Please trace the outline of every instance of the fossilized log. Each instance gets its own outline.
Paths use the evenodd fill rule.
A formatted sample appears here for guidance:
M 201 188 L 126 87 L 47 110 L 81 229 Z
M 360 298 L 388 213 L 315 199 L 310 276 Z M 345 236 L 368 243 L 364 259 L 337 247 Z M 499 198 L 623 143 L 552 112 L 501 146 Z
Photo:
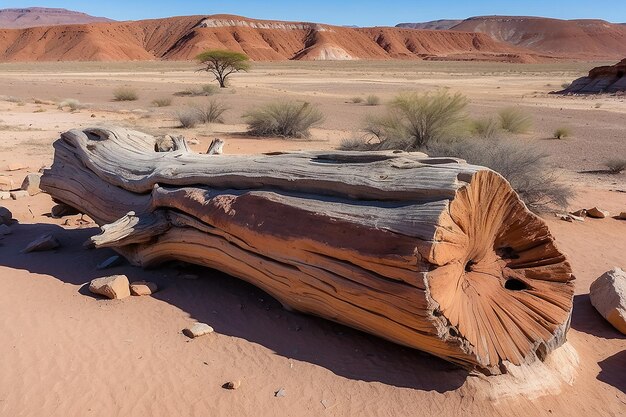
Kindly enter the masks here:
M 218 269 L 260 287 L 289 308 L 321 316 L 433 354 L 453 362 L 489 373 L 500 373 L 504 362 L 519 364 L 541 358 L 564 342 L 572 309 L 573 279 L 566 257 L 556 248 L 545 222 L 530 212 L 503 178 L 488 169 L 449 158 L 428 158 L 424 153 L 388 152 L 355 153 L 343 152 L 279 153 L 255 156 L 211 156 L 192 153 L 180 143 L 173 152 L 155 152 L 155 137 L 122 129 L 69 130 L 55 144 L 55 163 L 44 174 L 40 186 L 57 200 L 81 210 L 102 225 L 102 234 L 91 239 L 97 247 L 113 247 L 136 265 L 147 266 L 175 259 Z

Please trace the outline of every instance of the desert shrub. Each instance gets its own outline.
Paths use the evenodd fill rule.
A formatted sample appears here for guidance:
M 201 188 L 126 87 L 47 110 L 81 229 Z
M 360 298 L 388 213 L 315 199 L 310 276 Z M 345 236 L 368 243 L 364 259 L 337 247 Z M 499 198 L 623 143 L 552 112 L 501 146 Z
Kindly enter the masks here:
M 532 118 L 521 109 L 514 107 L 510 107 L 503 109 L 498 113 L 500 120 L 501 128 L 506 131 L 517 134 L 526 133 L 532 128 Z
M 171 105 L 172 103 L 172 99 L 168 97 L 164 97 L 162 98 L 158 98 L 152 101 L 153 106 L 158 107 L 167 107 Z
M 571 131 L 569 128 L 565 127 L 559 127 L 554 131 L 553 136 L 556 139 L 564 139 L 571 136 Z
M 375 146 L 369 143 L 366 138 L 360 137 L 354 137 L 350 138 L 342 139 L 338 147 L 339 150 L 350 151 L 366 151 L 375 149 Z
M 380 99 L 378 96 L 374 95 L 368 95 L 365 100 L 365 104 L 368 106 L 377 106 L 379 105 L 381 100 Z
M 613 159 L 606 161 L 605 165 L 608 169 L 610 173 L 615 174 L 619 174 L 626 170 L 626 159 L 616 158 L 617 159 Z
M 59 104 L 58 108 L 62 110 L 66 108 L 66 107 L 70 109 L 71 111 L 75 111 L 83 107 L 82 106 L 80 102 L 80 101 L 76 99 L 68 98 L 59 103 Z
M 20 98 L 12 96 L 1 96 L 1 99 L 4 101 L 12 103 L 19 103 L 23 101 Z
M 134 89 L 127 87 L 118 87 L 120 88 L 115 89 L 113 95 L 114 93 L 114 100 L 117 101 L 136 101 L 138 98 L 138 93 Z
M 211 84 L 206 84 L 201 87 L 202 92 L 206 95 L 211 95 L 215 94 L 219 91 L 219 87 L 216 86 Z
M 203 123 L 223 123 L 222 115 L 228 110 L 227 106 L 217 100 L 209 100 L 206 104 L 202 105 L 194 106 L 194 108 L 200 116 L 200 121 Z
M 351 100 L 351 102 L 355 104 L 359 104 L 363 102 L 364 101 L 362 97 L 352 97 Z
M 471 121 L 470 125 L 470 129 L 473 133 L 481 138 L 486 138 L 484 139 L 492 138 L 497 135 L 500 129 L 499 121 L 492 117 L 487 118 L 477 119 Z
M 199 87 L 190 87 L 178 92 L 174 93 L 174 96 L 185 96 L 189 97 L 204 96 L 208 96 L 213 95 L 219 92 L 219 87 L 210 84 L 206 84 Z
M 285 102 L 281 103 L 273 103 L 267 104 L 258 109 L 250 111 L 243 116 L 248 125 L 248 132 L 253 135 L 262 136 L 274 136 L 304 138 L 310 136 L 309 129 L 323 121 L 324 117 L 319 109 L 307 102 L 303 103 L 291 102 Z
M 380 143 L 379 149 L 394 149 L 417 150 L 427 147 L 431 142 L 453 138 L 458 132 L 466 129 L 466 117 L 464 110 L 467 104 L 467 99 L 459 93 L 452 95 L 445 90 L 442 90 L 433 94 L 408 93 L 399 95 L 389 104 L 386 115 L 370 117 L 366 120 L 365 131 L 378 139 Z
M 571 188 L 559 181 L 559 177 L 548 163 L 548 155 L 538 150 L 534 146 L 509 140 L 496 140 L 480 141 L 459 140 L 447 142 L 439 142 L 432 145 L 428 151 L 431 156 L 448 156 L 464 159 L 472 164 L 485 166 L 499 173 L 506 178 L 528 207 L 536 211 L 540 211 L 552 207 L 566 207 L 569 200 L 573 194 Z
M 193 108 L 181 110 L 177 112 L 177 117 L 180 123 L 181 127 L 186 128 L 192 128 L 196 126 L 202 122 L 202 116 L 197 109 Z
M 598 109 L 602 107 L 602 103 L 595 103 L 594 108 Z

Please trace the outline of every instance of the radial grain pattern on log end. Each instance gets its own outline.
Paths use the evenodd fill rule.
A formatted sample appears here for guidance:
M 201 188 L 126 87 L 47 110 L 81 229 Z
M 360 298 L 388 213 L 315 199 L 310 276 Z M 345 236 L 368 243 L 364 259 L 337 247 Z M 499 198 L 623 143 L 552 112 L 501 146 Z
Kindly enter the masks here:
M 504 372 L 506 365 L 528 363 L 543 357 L 564 342 L 572 306 L 573 289 L 571 269 L 543 221 L 529 211 L 504 179 L 492 171 L 452 158 L 432 158 L 420 153 L 394 152 L 309 152 L 240 156 L 193 154 L 181 136 L 174 139 L 169 153 L 150 135 L 117 127 L 66 131 L 55 144 L 55 162 L 42 178 L 42 187 L 56 199 L 92 216 L 102 227 L 102 234 L 91 239 L 96 247 L 112 247 L 136 265 L 147 266 L 177 259 L 217 269 L 261 287 L 288 308 L 324 317 L 489 374 Z

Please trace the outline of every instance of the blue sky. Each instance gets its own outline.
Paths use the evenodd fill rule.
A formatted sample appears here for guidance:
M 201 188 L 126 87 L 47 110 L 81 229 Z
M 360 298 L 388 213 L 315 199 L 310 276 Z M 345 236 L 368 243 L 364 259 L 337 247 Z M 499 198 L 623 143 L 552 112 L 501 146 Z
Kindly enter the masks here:
M 391 26 L 401 22 L 416 22 L 448 18 L 464 18 L 472 16 L 497 14 L 502 15 L 522 15 L 543 16 L 569 19 L 576 18 L 599 18 L 615 22 L 626 22 L 626 0 L 570 0 L 566 2 L 559 0 L 526 0 L 508 1 L 486 0 L 455 0 L 451 1 L 431 0 L 424 1 L 418 0 L 314 0 L 310 1 L 288 0 L 241 0 L 221 1 L 123 0 L 66 1 L 44 0 L 21 1 L 0 0 L 0 8 L 36 6 L 47 7 L 60 7 L 85 12 L 93 15 L 109 17 L 118 20 L 131 20 L 182 15 L 228 13 L 263 19 L 271 19 L 307 21 L 341 25 L 356 25 L 363 26 L 384 25 Z

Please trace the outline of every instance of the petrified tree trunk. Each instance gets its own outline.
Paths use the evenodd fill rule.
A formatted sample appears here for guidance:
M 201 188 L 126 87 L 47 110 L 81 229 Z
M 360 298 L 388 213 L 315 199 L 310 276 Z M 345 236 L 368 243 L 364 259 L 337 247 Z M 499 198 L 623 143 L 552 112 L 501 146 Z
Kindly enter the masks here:
M 529 211 L 502 177 L 488 169 L 448 158 L 429 158 L 426 154 L 399 152 L 341 152 L 281 153 L 253 156 L 210 156 L 191 153 L 180 143 L 173 152 L 155 152 L 155 137 L 122 129 L 69 130 L 55 144 L 55 162 L 42 178 L 42 188 L 56 199 L 83 211 L 102 225 L 102 234 L 91 239 L 96 247 L 112 247 L 136 265 L 147 266 L 175 259 L 215 268 L 255 284 L 279 300 L 285 307 L 321 316 L 488 373 L 500 373 L 505 360 L 517 365 L 541 358 L 564 342 L 572 307 L 573 279 L 568 261 L 556 247 L 545 223 Z

